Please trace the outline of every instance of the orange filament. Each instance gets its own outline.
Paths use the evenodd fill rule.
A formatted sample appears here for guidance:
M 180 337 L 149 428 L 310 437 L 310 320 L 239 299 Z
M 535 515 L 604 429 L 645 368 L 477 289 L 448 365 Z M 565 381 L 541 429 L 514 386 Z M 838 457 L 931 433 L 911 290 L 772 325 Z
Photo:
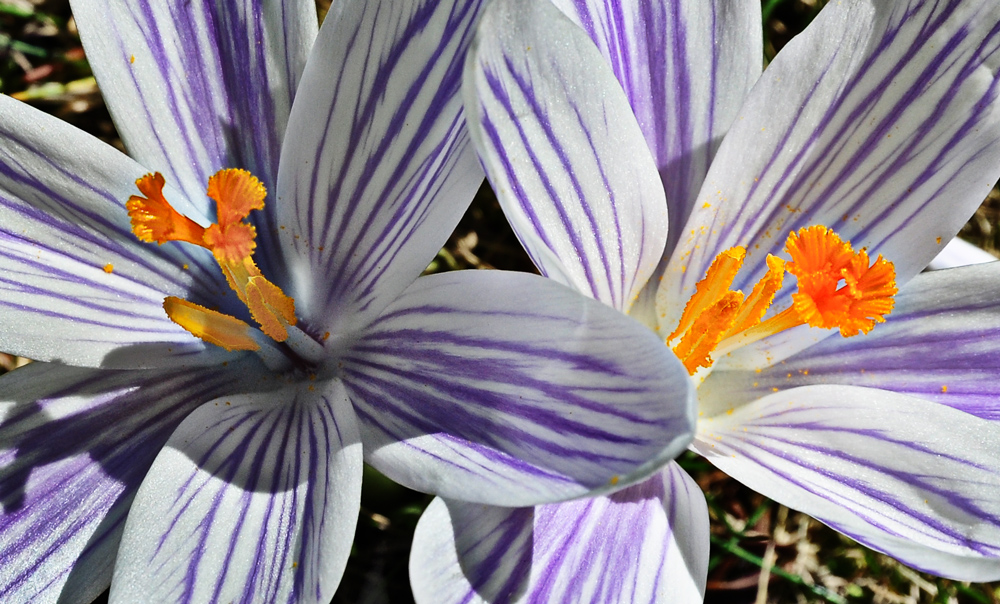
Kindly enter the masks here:
M 729 289 L 745 258 L 745 249 L 738 246 L 722 252 L 713 262 L 683 312 L 677 328 L 667 339 L 692 376 L 699 368 L 712 366 L 712 353 L 721 354 L 799 325 L 827 328 L 839 327 L 842 336 L 847 337 L 868 332 L 892 310 L 896 291 L 894 265 L 880 256 L 871 265 L 865 249 L 856 252 L 833 231 L 823 226 L 811 226 L 790 234 L 785 247 L 792 259 L 789 263 L 771 255 L 767 257 L 768 271 L 745 299 L 742 292 Z M 766 320 L 761 320 L 781 287 L 785 269 L 798 279 L 798 291 L 792 295 L 792 306 Z
M 223 169 L 208 179 L 208 196 L 216 202 L 217 222 L 205 228 L 175 210 L 163 196 L 164 178 L 158 173 L 145 175 L 135 182 L 144 196 L 131 196 L 126 205 L 135 235 L 141 240 L 149 242 L 183 241 L 211 250 L 230 286 L 247 307 L 264 334 L 279 342 L 288 339 L 287 327 L 296 324 L 294 300 L 265 278 L 251 258 L 256 245 L 254 227 L 244 221 L 251 211 L 263 208 L 266 191 L 261 182 L 247 171 L 238 169 Z M 248 334 L 249 326 L 239 319 L 213 311 L 174 297 L 167 297 L 164 307 L 169 317 L 197 337 L 230 350 L 256 350 L 260 347 Z

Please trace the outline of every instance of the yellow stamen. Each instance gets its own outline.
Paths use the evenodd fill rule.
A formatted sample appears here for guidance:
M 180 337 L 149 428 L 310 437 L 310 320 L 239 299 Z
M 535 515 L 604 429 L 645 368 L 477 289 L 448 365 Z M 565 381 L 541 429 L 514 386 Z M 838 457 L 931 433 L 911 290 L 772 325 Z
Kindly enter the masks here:
M 211 310 L 182 299 L 170 296 L 164 299 L 164 309 L 170 318 L 175 322 L 197 337 L 230 351 L 235 350 L 258 350 L 259 346 L 250 335 L 250 326 L 237 318 Z
M 205 228 L 177 212 L 163 196 L 164 178 L 159 173 L 146 175 L 136 181 L 136 185 L 146 197 L 132 196 L 126 204 L 132 223 L 133 231 L 140 240 L 151 242 L 182 241 L 203 247 L 212 252 L 228 282 L 266 335 L 279 342 L 288 339 L 288 327 L 296 324 L 294 300 L 265 278 L 251 258 L 256 245 L 254 227 L 243 221 L 251 211 L 263 209 L 266 191 L 261 182 L 245 170 L 225 169 L 208 178 L 208 196 L 216 202 L 218 222 Z M 231 350 L 256 350 L 260 348 L 247 333 L 248 326 L 238 319 L 172 297 L 165 300 L 165 308 L 172 319 L 197 337 Z
M 696 291 L 686 305 L 677 329 L 668 337 L 668 341 L 672 341 L 682 334 L 688 331 L 699 315 L 716 302 L 724 293 L 728 291 L 745 257 L 745 248 L 739 247 L 734 247 L 723 252 L 717 256 L 708 270 L 706 277 L 696 284 Z
M 838 327 L 844 337 L 868 332 L 892 310 L 896 291 L 894 265 L 880 256 L 871 265 L 865 249 L 857 253 L 833 231 L 822 226 L 811 226 L 790 234 L 785 247 L 792 259 L 788 264 L 774 256 L 767 256 L 768 271 L 745 300 L 741 292 L 728 290 L 745 257 L 745 248 L 737 247 L 724 251 L 716 258 L 685 308 L 677 328 L 667 340 L 692 376 L 699 368 L 712 366 L 713 354 L 721 354 L 803 324 L 824 328 Z M 798 291 L 792 294 L 792 306 L 766 320 L 762 319 L 782 283 L 785 269 L 797 278 Z
M 734 322 L 744 301 L 742 292 L 727 291 L 718 300 L 696 318 L 691 327 L 684 335 L 679 343 L 673 349 L 691 375 L 700 367 L 706 367 L 711 364 L 710 355 Z

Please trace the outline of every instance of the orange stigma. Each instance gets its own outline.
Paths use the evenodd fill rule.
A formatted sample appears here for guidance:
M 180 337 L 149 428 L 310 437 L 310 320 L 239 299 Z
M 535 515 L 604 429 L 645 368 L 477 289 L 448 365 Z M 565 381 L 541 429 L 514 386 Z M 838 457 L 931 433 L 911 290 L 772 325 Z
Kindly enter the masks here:
M 255 227 L 243 221 L 251 211 L 263 208 L 266 191 L 261 182 L 247 171 L 238 169 L 223 169 L 209 178 L 207 195 L 216 202 L 217 223 L 203 227 L 175 210 L 163 196 L 164 178 L 158 173 L 145 175 L 135 182 L 144 197 L 132 195 L 126 205 L 135 235 L 144 242 L 182 241 L 211 250 L 230 286 L 247 307 L 263 333 L 280 343 L 288 338 L 287 328 L 296 324 L 294 301 L 264 277 L 252 259 L 255 245 Z M 230 350 L 256 350 L 260 347 L 251 336 L 250 326 L 238 319 L 174 297 L 167 297 L 164 307 L 169 317 L 197 337 Z
M 741 291 L 731 291 L 730 287 L 744 260 L 745 248 L 737 247 L 724 251 L 715 259 L 685 307 L 677 328 L 667 340 L 692 376 L 699 368 L 712 366 L 713 354 L 720 355 L 790 328 L 805 324 L 822 328 L 839 328 L 843 337 L 867 333 L 893 309 L 896 291 L 894 266 L 880 255 L 871 265 L 865 249 L 855 253 L 850 245 L 825 226 L 811 226 L 790 234 L 785 248 L 792 260 L 788 263 L 772 255 L 767 256 L 768 271 L 746 298 Z M 792 306 L 766 320 L 761 320 L 782 284 L 785 270 L 797 278 L 798 291 L 792 294 Z

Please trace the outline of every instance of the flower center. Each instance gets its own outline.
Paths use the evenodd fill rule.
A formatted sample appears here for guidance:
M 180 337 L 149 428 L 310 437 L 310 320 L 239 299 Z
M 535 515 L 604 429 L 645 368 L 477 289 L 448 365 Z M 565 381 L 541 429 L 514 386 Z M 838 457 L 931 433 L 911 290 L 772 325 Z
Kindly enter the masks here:
M 812 226 L 790 233 L 785 248 L 792 260 L 788 263 L 772 255 L 767 256 L 768 272 L 754 287 L 749 296 L 729 289 L 745 257 L 745 247 L 735 247 L 722 252 L 713 262 L 685 307 L 676 330 L 666 340 L 693 376 L 699 368 L 711 367 L 715 357 L 791 328 L 806 324 L 822 328 L 839 328 L 843 337 L 867 333 L 892 310 L 896 291 L 894 266 L 880 255 L 871 265 L 866 250 L 855 251 L 833 231 L 823 226 Z M 762 319 L 782 283 L 786 270 L 797 278 L 798 291 L 792 294 L 792 306 L 766 320 Z
M 247 307 L 262 332 L 278 343 L 289 339 L 289 328 L 296 324 L 294 300 L 265 278 L 251 258 L 256 245 L 254 227 L 243 221 L 252 210 L 263 208 L 266 191 L 261 182 L 247 171 L 238 169 L 224 169 L 209 177 L 207 195 L 216 202 L 218 222 L 205 228 L 175 210 L 163 196 L 164 178 L 160 173 L 148 174 L 135 181 L 143 196 L 131 196 L 126 205 L 135 235 L 144 242 L 184 241 L 210 250 L 221 268 L 230 286 Z M 164 309 L 170 318 L 196 337 L 229 350 L 259 350 L 260 346 L 251 327 L 238 318 L 215 311 L 171 295 L 164 300 Z

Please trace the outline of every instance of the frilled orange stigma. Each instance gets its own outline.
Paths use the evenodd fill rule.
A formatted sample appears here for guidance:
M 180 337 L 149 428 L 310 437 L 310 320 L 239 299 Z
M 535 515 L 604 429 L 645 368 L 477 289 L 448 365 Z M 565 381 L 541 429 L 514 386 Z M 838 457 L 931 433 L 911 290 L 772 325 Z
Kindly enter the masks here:
M 793 295 L 793 307 L 804 322 L 816 327 L 827 328 L 839 327 L 843 337 L 870 332 L 876 322 L 884 322 L 884 315 L 889 314 L 894 306 L 893 297 L 896 293 L 894 265 L 879 255 L 871 266 L 865 249 L 855 253 L 848 242 L 843 242 L 836 233 L 823 226 L 812 226 L 789 235 L 786 249 L 792 258 L 786 269 L 798 278 L 798 292 Z
M 217 222 L 205 228 L 176 211 L 163 196 L 164 178 L 158 173 L 146 175 L 136 181 L 136 185 L 144 196 L 132 196 L 126 204 L 135 234 L 140 240 L 150 242 L 183 241 L 211 250 L 230 285 L 258 323 L 262 332 L 276 341 L 285 341 L 288 337 L 287 327 L 296 324 L 294 300 L 263 276 L 252 259 L 255 245 L 255 228 L 244 220 L 252 210 L 263 209 L 266 191 L 262 183 L 247 171 L 238 169 L 224 169 L 209 178 L 207 194 L 216 203 Z M 170 296 L 163 305 L 169 317 L 195 336 L 230 350 L 255 350 L 259 347 L 243 328 L 250 329 L 247 324 L 237 319 Z
M 833 231 L 822 226 L 811 226 L 790 234 L 785 248 L 793 260 L 787 263 L 774 256 L 767 256 L 768 271 L 745 299 L 742 292 L 729 289 L 745 258 L 745 248 L 737 247 L 724 251 L 715 259 L 684 309 L 677 328 L 668 338 L 668 342 L 692 376 L 699 368 L 712 366 L 713 354 L 722 354 L 790 328 L 805 324 L 823 328 L 838 327 L 844 337 L 868 332 L 892 310 L 896 291 L 894 265 L 880 256 L 871 265 L 866 250 L 856 252 Z M 785 269 L 798 279 L 798 291 L 792 295 L 793 306 L 766 320 L 761 320 L 782 285 Z

